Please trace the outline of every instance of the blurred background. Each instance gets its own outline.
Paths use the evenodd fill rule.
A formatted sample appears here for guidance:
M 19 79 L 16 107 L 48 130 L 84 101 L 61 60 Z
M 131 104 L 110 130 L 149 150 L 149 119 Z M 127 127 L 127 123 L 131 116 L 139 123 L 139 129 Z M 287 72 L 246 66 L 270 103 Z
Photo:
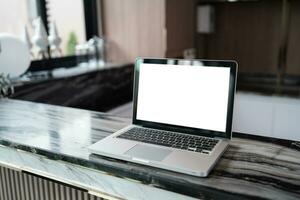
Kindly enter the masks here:
M 10 33 L 22 39 L 27 45 L 30 52 L 31 63 L 20 76 L 10 78 L 15 90 L 10 98 L 99 111 L 130 117 L 132 108 L 132 89 L 134 60 L 138 57 L 154 57 L 214 59 L 235 59 L 239 65 L 237 92 L 234 117 L 234 131 L 246 133 L 300 141 L 300 127 L 298 123 L 300 116 L 300 2 L 296 0 L 125 0 L 11 0 L 0 2 L 0 33 Z M 15 59 L 22 55 L 15 55 Z

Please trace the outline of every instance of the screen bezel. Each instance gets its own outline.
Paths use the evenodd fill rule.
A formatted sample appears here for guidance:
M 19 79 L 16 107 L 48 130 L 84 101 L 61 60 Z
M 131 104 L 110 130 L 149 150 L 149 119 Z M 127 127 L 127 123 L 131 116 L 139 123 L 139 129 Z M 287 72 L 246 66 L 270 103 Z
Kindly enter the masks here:
M 145 58 L 137 58 L 135 64 L 134 82 L 133 95 L 133 112 L 132 123 L 140 126 L 159 129 L 170 131 L 181 132 L 188 134 L 194 135 L 198 135 L 210 137 L 219 137 L 224 138 L 231 139 L 232 135 L 232 121 L 233 115 L 234 99 L 236 87 L 237 69 L 237 62 L 232 60 L 217 60 L 181 59 L 167 59 Z M 139 80 L 140 64 L 160 64 L 168 66 L 169 65 L 182 65 L 181 62 L 183 61 L 187 63 L 195 63 L 195 61 L 201 63 L 201 65 L 191 65 L 196 67 L 198 66 L 205 67 L 226 67 L 230 68 L 229 92 L 228 97 L 227 115 L 226 126 L 225 132 L 209 130 L 204 129 L 187 127 L 183 126 L 173 125 L 162 123 L 148 121 L 136 119 L 137 112 L 138 90 L 139 84 Z M 185 64 L 190 65 L 192 64 Z

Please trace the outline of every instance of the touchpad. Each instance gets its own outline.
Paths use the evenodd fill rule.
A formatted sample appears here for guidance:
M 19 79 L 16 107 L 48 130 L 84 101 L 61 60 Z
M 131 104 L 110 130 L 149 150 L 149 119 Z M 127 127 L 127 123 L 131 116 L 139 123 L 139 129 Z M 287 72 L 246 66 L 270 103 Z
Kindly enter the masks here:
M 173 151 L 171 150 L 163 149 L 163 148 L 147 146 L 147 145 L 138 144 L 124 153 L 127 155 L 129 155 L 133 157 L 149 160 L 157 161 L 161 161 L 166 157 Z

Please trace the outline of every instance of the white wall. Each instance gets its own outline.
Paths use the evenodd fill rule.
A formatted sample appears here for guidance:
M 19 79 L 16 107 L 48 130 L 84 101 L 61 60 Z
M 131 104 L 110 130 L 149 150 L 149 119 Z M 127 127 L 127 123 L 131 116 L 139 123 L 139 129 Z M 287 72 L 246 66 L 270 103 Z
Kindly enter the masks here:
M 249 93 L 238 93 L 236 96 L 234 111 L 233 126 L 233 131 L 257 135 L 266 136 L 285 139 L 296 140 L 300 141 L 300 99 L 286 97 L 268 96 L 264 96 L 259 94 Z
M 61 35 L 62 41 L 61 48 L 64 54 L 66 53 L 66 48 L 70 33 L 73 32 L 76 34 L 78 41 L 79 44 L 83 44 L 86 40 L 85 31 L 85 22 L 83 5 L 83 1 L 81 0 L 50 0 L 49 3 L 49 7 L 50 21 L 55 21 L 60 37 Z
M 233 131 L 255 135 L 274 137 L 277 138 L 295 140 L 300 141 L 300 99 L 294 98 L 285 97 L 267 96 L 262 95 L 253 93 L 247 93 L 239 92 L 236 94 L 235 103 L 233 121 Z M 111 114 L 127 117 L 132 117 L 132 103 L 128 103 L 110 111 Z
M 18 36 L 21 35 L 22 32 L 25 26 L 29 24 L 29 18 L 28 14 L 27 1 L 25 0 L 0 0 L 0 33 L 3 32 L 14 34 Z
M 57 25 L 58 32 L 62 39 L 61 49 L 65 55 L 66 52 L 66 48 L 70 33 L 71 31 L 75 32 L 78 40 L 78 43 L 82 44 L 86 41 L 85 30 L 85 26 L 83 4 L 83 0 L 49 0 L 49 5 L 48 3 L 50 17 L 49 20 L 51 21 L 55 21 Z M 27 26 L 31 38 L 33 34 L 32 24 L 31 26 L 31 20 L 36 17 L 36 11 L 34 6 L 35 0 L 0 0 L 0 33 L 4 32 L 13 34 L 20 37 L 23 32 L 25 26 Z

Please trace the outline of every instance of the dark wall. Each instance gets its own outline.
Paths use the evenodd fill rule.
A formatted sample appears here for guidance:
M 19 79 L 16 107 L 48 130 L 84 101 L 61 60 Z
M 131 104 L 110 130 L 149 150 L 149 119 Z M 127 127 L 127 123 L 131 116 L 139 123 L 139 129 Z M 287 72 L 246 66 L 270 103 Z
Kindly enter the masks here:
M 278 59 L 277 58 L 279 49 L 280 39 L 281 6 L 281 1 L 265 1 L 241 3 L 219 3 L 213 4 L 215 8 L 215 29 L 214 33 L 207 35 L 197 34 L 197 45 L 199 52 L 199 57 L 203 57 L 215 59 L 234 59 L 239 62 L 239 73 L 261 73 L 276 74 L 276 71 Z
M 287 57 L 287 68 L 286 72 L 287 74 L 296 75 L 300 75 L 300 1 L 298 0 L 292 0 L 291 3 L 291 14 L 289 40 L 288 44 Z
M 182 57 L 185 49 L 195 48 L 195 44 L 196 16 L 196 10 L 197 0 L 166 0 L 165 17 L 165 23 L 167 34 L 166 38 L 167 38 L 166 50 L 165 57 Z

